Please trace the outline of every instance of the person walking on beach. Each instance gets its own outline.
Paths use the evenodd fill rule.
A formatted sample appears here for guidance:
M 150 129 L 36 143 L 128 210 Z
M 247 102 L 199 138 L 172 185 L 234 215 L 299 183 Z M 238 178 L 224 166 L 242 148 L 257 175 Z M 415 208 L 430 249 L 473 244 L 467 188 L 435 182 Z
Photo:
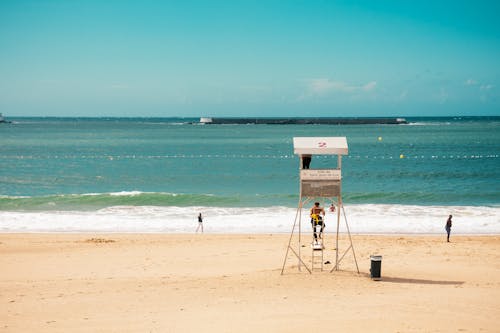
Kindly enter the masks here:
M 325 216 L 325 212 L 324 208 L 320 206 L 319 202 L 315 202 L 314 206 L 312 207 L 310 211 L 311 223 L 313 231 L 314 240 L 317 244 L 318 239 L 318 235 L 320 240 L 322 238 L 322 234 L 325 226 L 324 224 L 323 217 Z M 320 229 L 319 233 L 317 233 L 316 229 L 319 225 Z
M 447 242 L 450 242 L 449 238 L 450 238 L 451 229 L 452 223 L 452 215 L 449 215 L 448 220 L 447 218 L 445 229 L 447 233 Z
M 197 234 L 201 227 L 201 233 L 203 233 L 203 220 L 202 215 L 203 214 L 199 213 L 198 218 L 198 226 L 196 230 L 196 232 Z

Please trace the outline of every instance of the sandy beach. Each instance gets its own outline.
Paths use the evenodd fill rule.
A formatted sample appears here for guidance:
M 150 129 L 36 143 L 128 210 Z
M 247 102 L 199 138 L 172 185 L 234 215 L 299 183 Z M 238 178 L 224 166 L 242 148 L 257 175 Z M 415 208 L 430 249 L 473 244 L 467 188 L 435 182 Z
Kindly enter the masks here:
M 341 263 L 340 270 L 330 273 L 332 265 L 325 265 L 325 271 L 311 274 L 296 269 L 297 260 L 291 256 L 287 262 L 284 276 L 280 274 L 288 239 L 286 234 L 253 235 L 189 234 L 0 234 L 0 332 L 299 332 L 303 331 L 346 332 L 498 332 L 500 307 L 500 236 L 452 236 L 452 243 L 445 243 L 445 236 L 353 235 L 360 273 L 356 272 L 353 258 L 348 254 Z M 371 253 L 382 255 L 382 281 L 372 281 L 369 274 Z M 335 257 L 331 241 L 327 246 L 324 259 L 334 262 Z M 341 246 L 345 246 L 346 239 L 343 235 Z

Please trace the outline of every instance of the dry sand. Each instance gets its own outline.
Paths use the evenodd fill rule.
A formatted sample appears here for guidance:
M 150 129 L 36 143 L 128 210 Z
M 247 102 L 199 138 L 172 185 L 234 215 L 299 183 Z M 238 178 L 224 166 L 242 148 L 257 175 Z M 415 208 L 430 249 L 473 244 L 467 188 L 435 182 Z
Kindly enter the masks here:
M 380 236 L 354 235 L 353 239 L 361 273 L 357 275 L 351 252 L 344 258 L 339 271 L 329 272 L 332 266 L 325 264 L 325 271 L 311 274 L 296 269 L 297 260 L 290 255 L 284 275 L 280 274 L 289 235 L 224 235 L 214 234 L 194 235 L 130 234 L 0 234 L 0 332 L 298 332 L 500 332 L 500 236 L 452 236 L 452 243 L 445 243 L 445 236 Z M 370 254 L 382 254 L 382 281 L 372 281 L 369 276 Z M 324 259 L 334 262 L 335 256 L 329 243 Z M 309 254 L 311 249 L 304 247 L 302 253 Z M 347 245 L 343 235 L 341 248 Z

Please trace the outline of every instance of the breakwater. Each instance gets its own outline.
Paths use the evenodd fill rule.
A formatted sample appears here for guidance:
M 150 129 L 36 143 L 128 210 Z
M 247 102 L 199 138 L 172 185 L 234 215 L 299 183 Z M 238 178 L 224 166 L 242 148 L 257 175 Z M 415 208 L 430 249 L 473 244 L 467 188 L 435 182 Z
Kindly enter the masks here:
M 362 118 L 358 117 L 335 117 L 299 118 L 267 118 L 263 117 L 259 118 L 234 118 L 230 117 L 226 118 L 212 118 L 204 117 L 200 119 L 200 123 L 205 124 L 262 124 L 283 125 L 296 124 L 300 125 L 307 124 L 317 124 L 340 125 L 374 124 L 407 124 L 408 122 L 403 118 L 393 118 L 365 117 Z

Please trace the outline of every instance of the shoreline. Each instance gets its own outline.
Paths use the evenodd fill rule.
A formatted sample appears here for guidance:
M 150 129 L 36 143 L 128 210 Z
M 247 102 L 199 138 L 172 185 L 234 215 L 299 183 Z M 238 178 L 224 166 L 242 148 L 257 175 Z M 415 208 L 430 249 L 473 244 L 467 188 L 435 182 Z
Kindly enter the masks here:
M 325 271 L 311 273 L 297 271 L 295 256 L 287 258 L 284 275 L 280 275 L 289 236 L 284 234 L 214 234 L 46 233 L 0 233 L 0 264 L 3 270 L 0 280 L 0 331 L 17 332 L 118 331 L 122 332 L 167 331 L 200 332 L 292 332 L 330 328 L 345 332 L 445 332 L 468 331 L 496 332 L 498 327 L 497 314 L 500 309 L 500 263 L 499 256 L 500 236 L 460 236 L 452 234 L 451 243 L 445 243 L 445 235 L 352 235 L 360 272 L 356 273 L 353 259 L 348 253 L 340 265 L 340 270 L 330 273 L 332 266 L 325 264 Z M 382 281 L 370 280 L 370 256 L 374 254 L 382 255 Z M 326 235 L 325 260 L 334 261 L 334 235 Z M 346 235 L 340 235 L 339 254 L 348 246 Z M 310 260 L 310 251 L 304 251 L 304 260 Z M 303 241 L 311 240 L 309 235 Z
M 203 214 L 206 233 L 256 234 L 281 233 L 286 234 L 291 231 L 297 212 L 296 208 L 275 207 L 261 208 L 225 208 L 206 206 L 175 207 L 145 206 L 115 206 L 93 211 L 61 211 L 57 210 L 37 212 L 29 211 L 18 212 L 8 211 L 0 211 L 0 232 L 10 233 L 29 232 L 58 232 L 145 233 L 191 233 L 196 229 L 198 212 Z M 451 214 L 454 215 L 452 233 L 458 235 L 500 235 L 500 207 L 442 206 L 435 207 L 398 205 L 351 205 L 344 208 L 351 232 L 355 234 L 424 234 L 439 235 L 443 233 L 447 217 Z M 326 232 L 336 231 L 337 216 L 327 211 L 326 218 Z M 303 209 L 302 216 L 303 230 L 308 231 L 310 227 L 307 211 Z M 344 217 L 341 216 L 340 232 L 346 232 Z
M 104 232 L 88 231 L 30 231 L 26 232 L 16 231 L 0 231 L 0 235 L 84 235 L 93 235 L 97 234 L 102 235 L 162 235 L 183 236 L 196 235 L 196 231 L 190 232 L 175 232 L 145 231 L 138 232 L 134 231 L 126 232 L 120 231 L 112 232 L 108 231 Z M 439 233 L 376 233 L 372 232 L 368 233 L 361 232 L 357 233 L 351 231 L 351 236 L 359 236 L 390 237 L 394 236 L 415 237 L 435 237 L 446 236 L 446 231 Z M 253 236 L 251 235 L 268 236 L 276 235 L 279 236 L 285 236 L 290 235 L 290 232 L 254 232 L 250 233 L 224 232 L 218 232 L 206 231 L 198 234 L 215 235 L 238 236 Z M 500 233 L 454 233 L 452 229 L 451 237 L 455 236 L 460 237 L 496 237 L 500 236 Z M 339 232 L 339 236 L 347 236 L 348 232 Z M 333 232 L 323 232 L 327 235 L 332 236 L 336 234 Z M 308 235 L 312 232 L 308 229 L 302 233 Z

